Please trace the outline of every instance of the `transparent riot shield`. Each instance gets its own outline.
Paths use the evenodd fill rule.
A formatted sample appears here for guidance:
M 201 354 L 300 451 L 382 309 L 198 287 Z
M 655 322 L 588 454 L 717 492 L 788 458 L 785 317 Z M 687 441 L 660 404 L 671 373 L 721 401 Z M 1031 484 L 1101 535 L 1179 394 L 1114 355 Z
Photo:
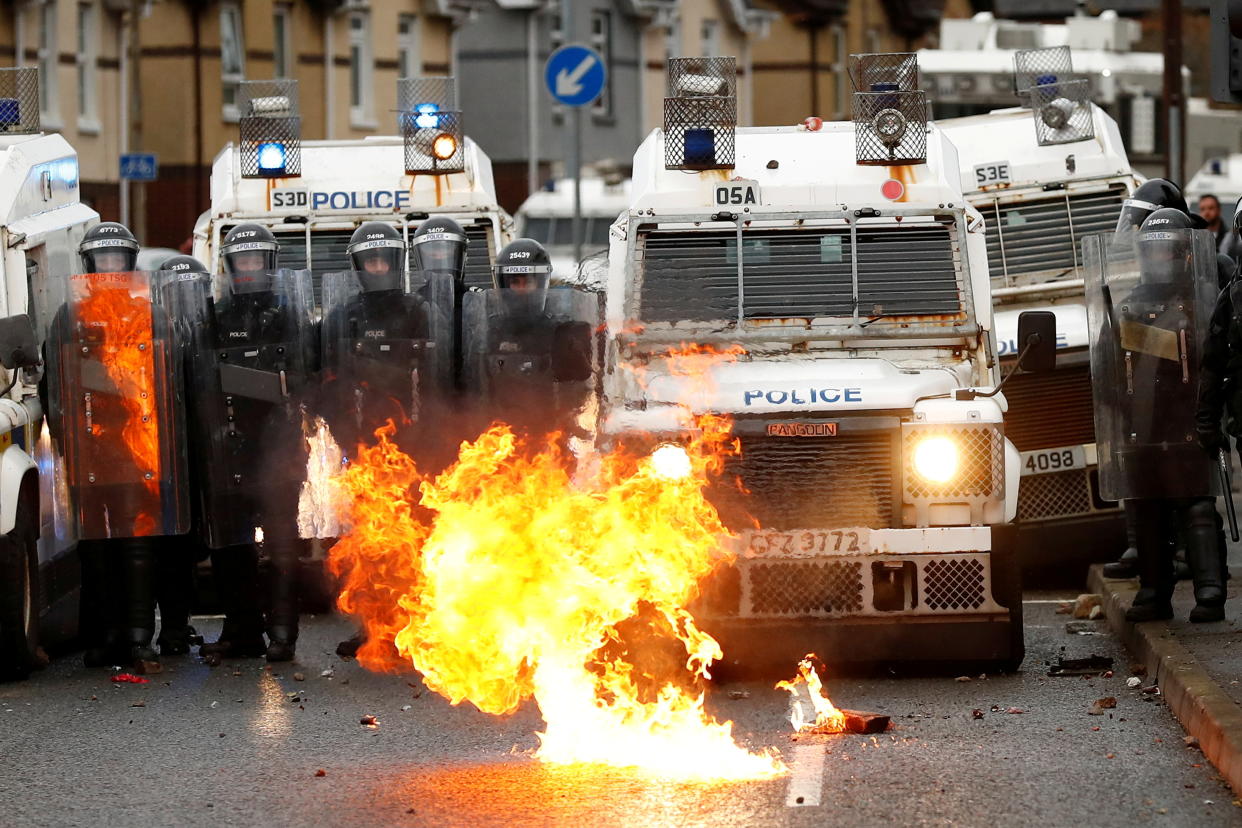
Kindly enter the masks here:
M 582 406 L 593 385 L 598 354 L 596 331 L 600 323 L 599 294 L 568 288 L 549 289 L 541 308 L 524 297 L 514 297 L 512 290 L 494 289 L 466 294 L 463 313 L 466 389 L 494 408 L 494 416 L 513 423 L 524 422 L 550 430 L 563 427 Z
M 429 283 L 410 283 L 407 289 L 367 290 L 367 281 L 354 271 L 325 274 L 323 281 L 323 323 L 322 327 L 323 379 L 320 407 L 339 443 L 350 453 L 357 441 L 369 441 L 373 432 L 391 418 L 396 425 L 418 422 L 425 400 L 443 397 L 448 389 L 452 327 L 452 278 L 433 277 Z
M 1142 231 L 1116 240 L 1112 234 L 1092 235 L 1083 240 L 1083 269 L 1088 305 L 1090 350 L 1101 494 L 1107 500 L 1214 496 L 1220 492 L 1214 459 L 1198 446 L 1195 424 L 1201 356 L 1216 295 L 1216 254 L 1209 231 Z
M 312 315 L 313 298 L 309 271 L 279 270 L 263 283 L 251 282 L 236 290 L 228 276 L 213 276 L 210 294 L 204 296 L 193 368 L 192 406 L 199 457 L 196 468 L 201 494 L 201 522 L 205 541 L 212 548 L 255 542 L 257 529 L 269 520 L 295 522 L 298 489 L 306 474 L 307 442 L 304 436 L 304 407 L 317 366 L 318 339 Z
M 129 272 L 78 274 L 67 277 L 65 301 L 52 318 L 45 347 L 48 387 L 48 425 L 55 448 L 56 478 L 65 480 L 71 507 L 65 517 L 73 522 L 77 538 L 84 539 L 180 534 L 189 530 L 190 510 L 183 370 L 186 347 L 183 328 L 175 322 L 182 312 L 174 295 L 160 289 L 161 278 L 172 278 L 172 274 Z

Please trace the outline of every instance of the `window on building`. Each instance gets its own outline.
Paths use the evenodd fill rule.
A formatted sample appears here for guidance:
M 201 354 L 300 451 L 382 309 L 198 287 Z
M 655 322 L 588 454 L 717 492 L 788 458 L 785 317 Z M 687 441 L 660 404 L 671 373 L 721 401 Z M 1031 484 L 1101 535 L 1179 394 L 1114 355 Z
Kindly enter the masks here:
M 369 126 L 372 118 L 372 90 L 374 65 L 368 12 L 353 12 L 349 19 L 350 47 L 350 89 L 351 123 L 357 126 Z
M 612 98 L 611 93 L 613 72 L 611 46 L 612 22 L 611 12 L 606 10 L 597 10 L 592 13 L 591 24 L 591 45 L 602 56 L 606 75 L 606 80 L 601 94 L 592 105 L 592 111 L 595 115 L 607 117 L 612 115 Z
M 399 78 L 406 78 L 415 77 L 422 74 L 421 68 L 422 64 L 420 46 L 421 29 L 419 19 L 415 14 L 400 14 L 398 20 L 398 50 Z
M 701 52 L 702 56 L 718 56 L 720 52 L 719 21 L 712 19 L 704 19 L 701 24 Z
M 55 0 L 49 0 L 39 8 L 39 29 L 38 64 L 40 83 L 40 100 L 41 120 L 52 125 L 60 124 L 60 114 L 55 108 L 59 100 L 57 93 L 57 69 L 58 63 L 57 40 L 57 5 Z
M 291 8 L 288 4 L 278 3 L 273 8 L 273 72 L 275 78 L 290 78 L 293 73 L 293 62 L 291 28 Z
M 236 121 L 239 117 L 238 103 L 239 85 L 244 78 L 244 46 L 240 9 L 237 3 L 225 2 L 220 8 L 221 71 L 223 111 L 226 119 Z
M 94 2 L 83 2 L 78 5 L 78 30 L 76 65 L 79 127 L 84 126 L 88 129 L 98 129 L 98 98 L 97 67 L 99 52 L 98 10 Z

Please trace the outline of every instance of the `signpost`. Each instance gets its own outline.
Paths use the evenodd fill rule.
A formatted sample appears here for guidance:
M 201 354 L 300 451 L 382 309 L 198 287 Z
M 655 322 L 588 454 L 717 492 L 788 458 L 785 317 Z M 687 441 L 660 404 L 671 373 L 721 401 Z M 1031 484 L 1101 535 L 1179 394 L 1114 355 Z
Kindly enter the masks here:
M 581 108 L 594 102 L 603 91 L 607 78 L 607 71 L 601 55 L 589 47 L 572 44 L 559 48 L 550 55 L 545 66 L 545 83 L 552 97 L 560 103 L 573 109 L 573 148 L 570 163 L 574 184 L 574 206 L 573 229 L 575 260 L 580 262 L 582 254 L 581 190 L 580 186 L 582 133 Z

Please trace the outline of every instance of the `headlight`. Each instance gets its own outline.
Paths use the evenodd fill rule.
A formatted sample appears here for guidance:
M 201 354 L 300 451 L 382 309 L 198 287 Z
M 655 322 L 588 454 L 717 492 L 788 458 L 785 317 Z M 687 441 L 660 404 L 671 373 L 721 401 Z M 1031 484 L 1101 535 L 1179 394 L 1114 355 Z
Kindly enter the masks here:
M 670 480 L 679 480 L 689 477 L 692 472 L 692 465 L 688 454 L 683 446 L 673 443 L 663 443 L 650 454 L 653 468 L 659 477 Z
M 452 135 L 447 133 L 443 133 L 435 137 L 432 146 L 432 152 L 437 159 L 444 161 L 453 157 L 457 150 L 457 139 Z
M 941 484 L 949 482 L 957 475 L 960 464 L 960 451 L 955 441 L 945 436 L 932 436 L 919 441 L 914 448 L 913 463 L 915 471 L 927 481 Z

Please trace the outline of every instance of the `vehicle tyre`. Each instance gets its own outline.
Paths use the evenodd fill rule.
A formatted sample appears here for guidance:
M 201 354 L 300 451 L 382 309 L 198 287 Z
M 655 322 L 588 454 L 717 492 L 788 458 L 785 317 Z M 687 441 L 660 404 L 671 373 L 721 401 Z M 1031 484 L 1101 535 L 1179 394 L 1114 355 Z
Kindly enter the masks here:
M 26 678 L 32 669 L 42 663 L 38 632 L 39 616 L 38 598 L 39 592 L 39 577 L 35 523 L 24 501 L 18 509 L 16 523 L 12 531 L 0 539 L 0 615 L 0 680 L 18 680 Z

